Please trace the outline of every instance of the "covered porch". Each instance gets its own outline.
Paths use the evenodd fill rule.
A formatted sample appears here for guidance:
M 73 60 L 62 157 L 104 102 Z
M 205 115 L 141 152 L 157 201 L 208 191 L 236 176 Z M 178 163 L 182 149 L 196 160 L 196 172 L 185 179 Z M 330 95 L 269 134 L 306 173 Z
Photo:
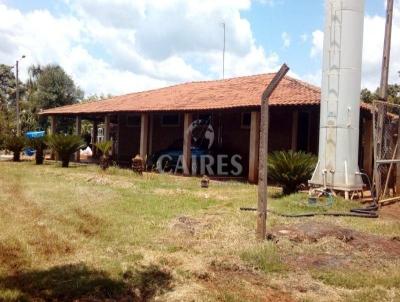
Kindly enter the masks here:
M 260 113 L 258 107 L 254 108 L 249 107 L 225 110 L 179 111 L 119 112 L 66 115 L 75 120 L 74 133 L 81 136 L 82 120 L 89 120 L 92 126 L 91 137 L 93 159 L 99 157 L 95 145 L 99 139 L 109 140 L 113 141 L 112 158 L 119 166 L 130 166 L 132 158 L 139 154 L 148 164 L 153 154 L 168 152 L 169 148 L 181 149 L 182 161 L 182 168 L 179 172 L 185 175 L 201 174 L 199 159 L 192 152 L 198 152 L 198 148 L 214 157 L 214 165 L 218 160 L 223 167 L 207 168 L 204 174 L 211 174 L 215 177 L 237 177 L 244 178 L 253 183 L 258 181 L 258 156 L 260 125 Z M 319 112 L 319 106 L 272 106 L 270 112 L 269 151 L 284 150 L 304 151 L 316 154 L 318 150 Z M 202 124 L 207 124 L 212 133 L 212 140 L 199 147 L 199 141 L 193 134 L 193 121 Z M 58 115 L 50 115 L 51 125 L 51 133 L 56 133 Z M 240 164 L 241 169 L 232 167 L 231 163 L 233 156 L 236 163 Z M 80 153 L 75 156 L 76 161 L 80 161 Z M 155 167 L 149 166 L 150 170 Z

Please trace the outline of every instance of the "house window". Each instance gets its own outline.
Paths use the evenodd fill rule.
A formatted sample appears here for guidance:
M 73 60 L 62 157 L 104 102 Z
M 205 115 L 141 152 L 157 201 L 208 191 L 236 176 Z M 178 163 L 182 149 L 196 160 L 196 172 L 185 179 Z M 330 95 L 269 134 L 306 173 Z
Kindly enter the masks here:
M 179 115 L 177 114 L 163 114 L 161 120 L 161 125 L 165 127 L 175 127 L 179 126 L 180 120 Z
M 141 124 L 141 117 L 138 115 L 128 115 L 126 121 L 127 126 L 130 127 L 139 127 Z
M 241 116 L 241 128 L 244 129 L 250 129 L 251 123 L 251 113 L 247 112 L 246 113 L 242 113 Z

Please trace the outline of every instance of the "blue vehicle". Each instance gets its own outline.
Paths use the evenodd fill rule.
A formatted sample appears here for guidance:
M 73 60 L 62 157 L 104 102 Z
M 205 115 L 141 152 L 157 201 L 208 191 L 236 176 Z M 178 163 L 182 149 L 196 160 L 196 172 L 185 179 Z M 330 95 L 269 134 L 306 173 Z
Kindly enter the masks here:
M 25 137 L 30 140 L 35 139 L 33 138 L 38 138 L 46 136 L 45 135 L 45 131 L 30 131 L 25 133 Z M 37 151 L 32 148 L 26 148 L 25 147 L 24 152 L 27 156 L 33 156 L 35 153 Z
M 165 172 L 174 171 L 177 167 L 180 156 L 182 159 L 183 153 L 183 140 L 177 140 L 169 147 L 165 149 L 159 151 L 152 154 L 149 160 L 147 165 L 149 169 L 153 170 L 157 170 L 157 168 L 161 168 Z M 210 154 L 210 151 L 206 148 L 192 146 L 191 149 L 192 157 L 199 161 L 200 157 L 206 155 Z M 158 160 L 161 166 L 157 167 Z

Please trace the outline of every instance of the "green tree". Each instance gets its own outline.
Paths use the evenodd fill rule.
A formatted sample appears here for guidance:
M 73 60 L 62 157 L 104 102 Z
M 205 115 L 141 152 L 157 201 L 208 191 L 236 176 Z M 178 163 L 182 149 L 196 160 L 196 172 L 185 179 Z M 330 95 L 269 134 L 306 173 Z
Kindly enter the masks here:
M 4 136 L 9 135 L 15 131 L 16 125 L 16 110 L 15 106 L 16 102 L 16 79 L 14 74 L 12 70 L 14 68 L 0 63 L 0 135 Z M 24 95 L 25 88 L 22 82 L 20 82 L 20 95 L 22 99 Z
M 83 99 L 84 93 L 80 88 L 76 86 L 72 78 L 58 65 L 48 65 L 44 66 L 36 65 L 32 65 L 29 69 L 29 78 L 27 82 L 27 99 L 30 105 L 32 114 L 36 115 L 43 109 L 47 109 L 61 106 L 74 104 Z M 60 119 L 58 125 L 60 131 L 67 133 L 72 132 L 72 121 L 68 119 Z M 49 125 L 47 119 L 39 119 L 39 124 L 41 128 L 46 129 Z
M 388 86 L 388 101 L 389 103 L 400 104 L 400 85 L 398 84 L 391 84 L 389 85 Z M 379 88 L 376 89 L 375 92 L 371 92 L 369 89 L 365 88 L 361 90 L 361 100 L 366 103 L 372 103 L 373 100 L 378 100 L 380 99 L 379 94 Z M 400 73 L 399 71 L 399 75 L 400 77 Z

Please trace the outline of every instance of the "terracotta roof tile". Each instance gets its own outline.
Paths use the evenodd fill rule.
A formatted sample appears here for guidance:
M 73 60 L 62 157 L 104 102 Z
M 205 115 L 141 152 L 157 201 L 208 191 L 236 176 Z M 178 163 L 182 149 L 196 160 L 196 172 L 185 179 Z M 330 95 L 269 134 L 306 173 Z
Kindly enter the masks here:
M 272 79 L 275 74 L 264 74 L 252 76 L 242 77 L 223 80 L 186 83 L 164 88 L 129 94 L 110 98 L 105 100 L 78 104 L 50 109 L 42 111 L 41 114 L 47 115 L 54 114 L 81 114 L 127 112 L 164 111 L 182 111 L 205 110 L 251 107 L 259 106 L 262 92 Z M 287 76 L 282 81 L 271 97 L 270 106 L 306 105 L 318 105 L 320 102 L 320 90 L 319 88 Z

